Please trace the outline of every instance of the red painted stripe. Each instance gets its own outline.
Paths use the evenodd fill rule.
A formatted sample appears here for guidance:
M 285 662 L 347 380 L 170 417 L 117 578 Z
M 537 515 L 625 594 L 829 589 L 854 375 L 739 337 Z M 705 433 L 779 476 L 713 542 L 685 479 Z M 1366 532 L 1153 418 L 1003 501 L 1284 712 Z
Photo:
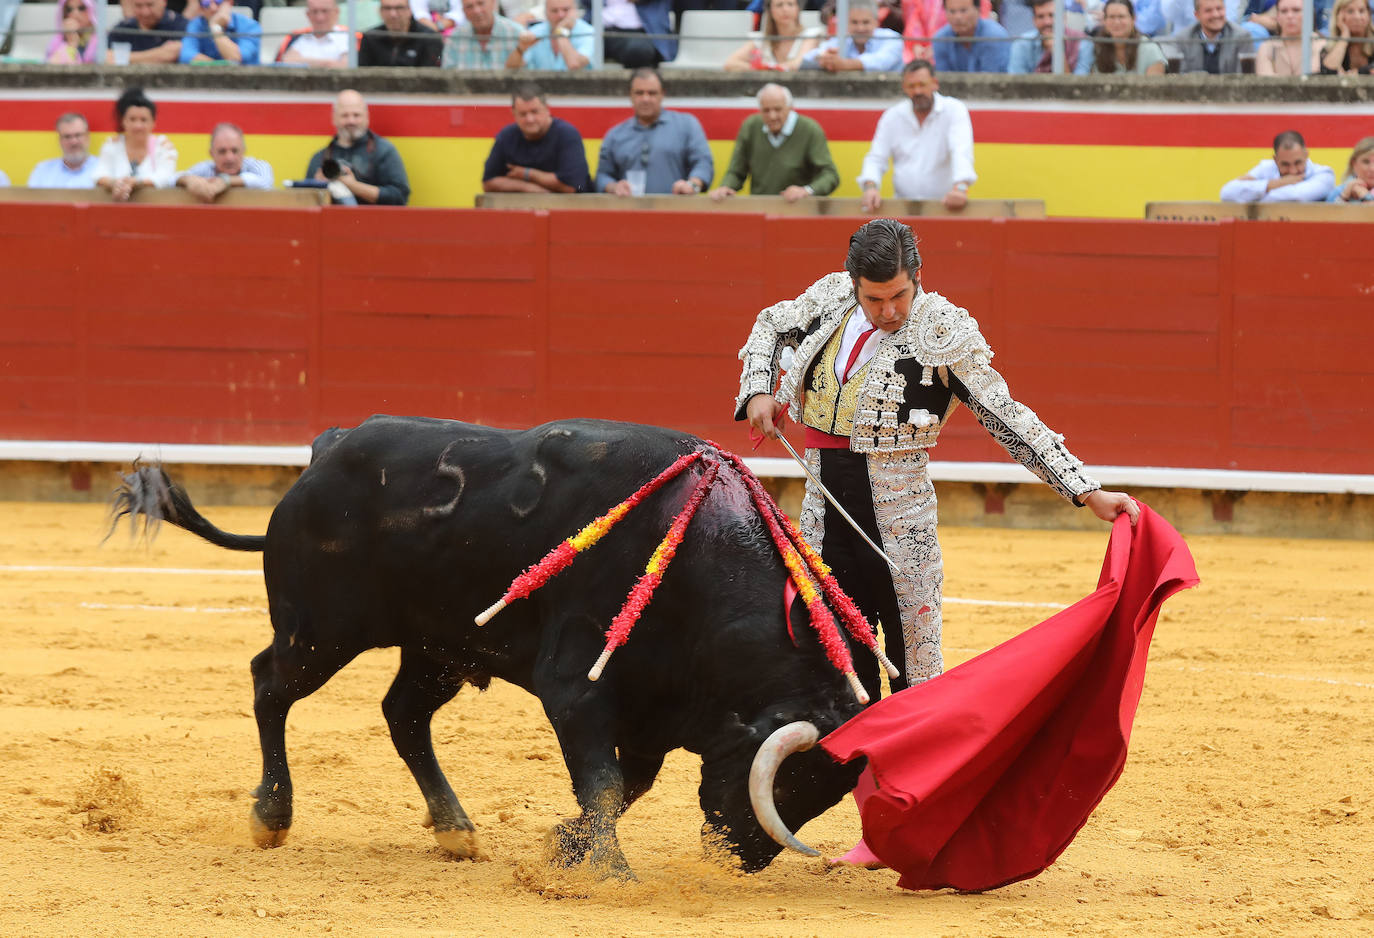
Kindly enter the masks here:
M 1263 113 L 1143 113 L 1072 110 L 1015 110 L 998 108 L 972 110 L 975 138 L 979 143 L 1079 145 L 1213 147 L 1263 147 L 1279 129 L 1298 129 L 1313 147 L 1345 147 L 1368 132 L 1368 114 L 1305 114 L 1277 109 Z M 202 101 L 170 101 L 159 104 L 158 129 L 170 133 L 206 133 L 218 121 L 237 122 L 247 133 L 325 135 L 331 132 L 328 106 L 320 102 L 212 100 Z M 380 101 L 372 106 L 373 128 L 386 137 L 490 138 L 511 121 L 510 109 L 502 104 L 392 104 Z M 0 130 L 27 131 L 51 129 L 56 115 L 71 109 L 85 113 L 96 133 L 114 132 L 114 118 L 108 97 L 60 100 L 13 100 L 3 102 Z M 831 141 L 869 141 L 882 108 L 868 110 L 810 107 L 805 112 L 822 122 Z M 595 139 L 629 115 L 627 106 L 555 106 L 555 112 L 578 127 L 583 136 Z M 733 139 L 749 106 L 693 108 L 710 139 Z

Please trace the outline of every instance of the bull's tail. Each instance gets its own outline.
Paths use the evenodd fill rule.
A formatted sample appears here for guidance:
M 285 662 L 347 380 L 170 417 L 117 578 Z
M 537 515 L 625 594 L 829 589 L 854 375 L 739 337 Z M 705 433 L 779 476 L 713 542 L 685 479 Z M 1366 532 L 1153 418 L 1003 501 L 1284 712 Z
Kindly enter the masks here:
M 139 516 L 143 518 L 144 534 L 149 537 L 155 536 L 158 525 L 165 521 L 196 535 L 217 546 L 232 550 L 263 551 L 266 538 L 260 535 L 239 535 L 223 531 L 212 524 L 195 509 L 185 491 L 168 477 L 159 465 L 140 465 L 136 462 L 132 472 L 123 476 L 123 485 L 116 491 L 111 507 L 111 528 L 106 537 L 115 530 L 121 518 L 129 516 L 132 529 L 137 532 Z

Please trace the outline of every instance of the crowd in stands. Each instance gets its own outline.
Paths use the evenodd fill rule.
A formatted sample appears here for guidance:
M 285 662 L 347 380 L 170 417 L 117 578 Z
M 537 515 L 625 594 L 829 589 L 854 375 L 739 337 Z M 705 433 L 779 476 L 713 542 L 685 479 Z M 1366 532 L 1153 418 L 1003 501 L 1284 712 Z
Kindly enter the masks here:
M 804 6 L 821 0 L 752 0 L 755 27 L 720 65 L 727 70 L 897 71 L 916 58 L 932 61 L 941 72 L 1031 73 L 1053 71 L 1052 39 L 1056 14 L 1065 17 L 1064 71 L 1082 75 L 1096 73 L 1163 74 L 1166 70 L 1220 74 L 1252 70 L 1261 75 L 1369 74 L 1374 67 L 1374 33 L 1368 0 L 1314 0 L 1311 59 L 1302 62 L 1303 1 L 1292 0 L 850 0 L 842 30 L 833 15 L 835 0 L 827 0 L 816 25 L 803 23 Z M 359 66 L 578 71 L 593 64 L 596 31 L 578 0 L 382 0 L 374 7 L 381 20 L 352 37 L 340 22 L 339 0 L 306 0 L 288 36 L 265 36 L 259 18 L 263 4 L 282 4 L 285 0 L 121 0 L 125 17 L 110 31 L 106 62 L 341 67 L 354 44 Z M 633 69 L 673 61 L 677 48 L 674 23 L 700 9 L 738 9 L 745 0 L 603 0 L 604 61 Z M 54 64 L 92 63 L 100 56 L 93 0 L 66 0 L 59 4 L 45 59 Z
M 588 165 L 582 135 L 571 123 L 552 114 L 545 93 L 533 82 L 520 82 L 511 97 L 513 122 L 497 133 L 483 169 L 483 191 L 568 194 L 594 192 L 620 197 L 708 195 L 716 203 L 740 194 L 777 195 L 789 202 L 830 195 L 842 179 L 820 123 L 796 110 L 791 92 L 779 83 L 766 83 L 755 96 L 759 110 L 742 121 L 729 163 L 717 187 L 713 156 L 700 121 L 690 113 L 665 108 L 664 84 L 657 70 L 643 66 L 629 75 L 630 116 L 604 133 L 594 173 Z M 266 162 L 249 156 L 244 132 L 234 124 L 220 123 L 209 133 L 208 157 L 181 171 L 175 144 L 156 131 L 157 106 L 140 88 L 129 88 L 114 103 L 118 133 L 104 142 L 97 157 L 90 154 L 89 126 L 83 114 L 65 113 L 55 121 L 61 156 L 39 162 L 28 179 L 29 188 L 103 188 L 117 201 L 128 201 L 139 189 L 180 187 L 209 204 L 236 187 L 271 190 L 275 172 Z M 883 112 L 857 177 L 864 211 L 880 211 L 882 180 L 891 171 L 893 192 L 899 199 L 938 200 L 954 212 L 965 207 L 976 179 L 972 123 L 964 102 L 940 93 L 936 65 L 920 58 L 902 67 L 902 99 Z M 336 204 L 406 205 L 411 191 L 405 165 L 395 145 L 371 131 L 368 105 L 360 93 L 345 89 L 332 103 L 333 138 L 311 157 L 302 176 L 288 184 L 327 189 Z M 1358 142 L 1339 181 L 1332 169 L 1312 162 L 1302 135 L 1290 129 L 1273 138 L 1273 155 L 1221 188 L 1221 200 L 1243 202 L 1374 202 L 1374 136 Z

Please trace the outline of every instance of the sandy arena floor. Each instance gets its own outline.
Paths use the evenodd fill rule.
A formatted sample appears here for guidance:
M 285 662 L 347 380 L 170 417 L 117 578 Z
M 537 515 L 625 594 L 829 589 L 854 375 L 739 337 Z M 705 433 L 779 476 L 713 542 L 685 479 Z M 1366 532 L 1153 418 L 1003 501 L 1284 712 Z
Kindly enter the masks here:
M 395 650 L 369 652 L 292 711 L 288 735 L 296 793 L 296 824 L 285 847 L 265 852 L 249 844 L 246 818 L 259 767 L 247 662 L 269 638 L 262 582 L 251 555 L 229 553 L 167 527 L 150 550 L 130 546 L 122 534 L 99 548 L 104 511 L 90 505 L 0 504 L 0 871 L 0 935 L 380 935 L 1053 935 L 1369 935 L 1374 923 L 1374 543 L 1191 538 L 1203 585 L 1167 603 L 1157 631 L 1130 757 L 1121 780 L 1059 862 L 1036 879 L 982 895 L 904 893 L 890 872 L 835 871 L 791 853 L 755 877 L 730 874 L 700 860 L 696 758 L 679 752 L 620 826 L 624 850 L 642 881 L 626 886 L 599 884 L 541 864 L 541 836 L 575 807 L 557 746 L 536 700 L 507 685 L 462 692 L 434 721 L 439 756 L 494 859 L 478 864 L 448 860 L 419 825 L 422 799 L 390 743 L 379 705 L 397 663 Z M 955 664 L 1049 615 L 1035 603 L 1071 603 L 1094 587 L 1108 535 L 948 528 L 946 656 Z M 849 846 L 859 828 L 848 801 L 803 829 L 803 838 L 834 854 Z M 226 530 L 263 531 L 267 510 L 227 508 L 204 512 Z

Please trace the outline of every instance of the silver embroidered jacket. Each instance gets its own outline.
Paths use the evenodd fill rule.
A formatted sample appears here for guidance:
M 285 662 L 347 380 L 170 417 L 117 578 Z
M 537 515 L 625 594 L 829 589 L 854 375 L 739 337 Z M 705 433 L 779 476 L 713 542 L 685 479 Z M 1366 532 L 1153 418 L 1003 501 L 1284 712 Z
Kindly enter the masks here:
M 1101 485 L 1084 473 L 1082 463 L 1063 445 L 1063 438 L 1045 425 L 1031 409 L 1013 399 L 1002 376 L 991 365 L 993 354 L 973 317 L 938 294 L 921 291 L 917 294 L 910 317 L 900 329 L 884 337 L 870 364 L 858 397 L 849 449 L 858 453 L 891 453 L 935 446 L 940 430 L 962 400 L 983 427 L 1017 460 L 1064 497 L 1075 502 Z M 773 394 L 797 416 L 802 413 L 805 380 L 818 354 L 857 302 L 848 273 L 838 272 L 821 278 L 796 299 L 781 302 L 762 311 L 739 356 L 743 366 L 735 419 L 743 419 L 748 400 L 757 393 Z M 792 348 L 796 353 L 779 386 L 783 349 Z

